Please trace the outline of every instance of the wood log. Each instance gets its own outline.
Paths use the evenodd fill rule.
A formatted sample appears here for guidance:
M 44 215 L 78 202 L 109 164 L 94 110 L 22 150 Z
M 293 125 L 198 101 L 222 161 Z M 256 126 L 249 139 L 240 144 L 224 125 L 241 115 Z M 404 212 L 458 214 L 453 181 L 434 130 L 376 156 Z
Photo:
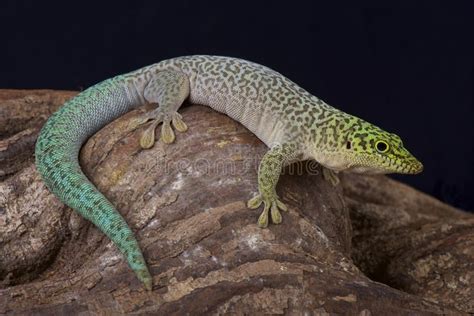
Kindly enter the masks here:
M 0 314 L 16 315 L 107 314 L 135 313 L 140 314 L 298 314 L 317 315 L 340 314 L 454 314 L 474 312 L 474 216 L 451 207 L 385 176 L 343 175 L 339 187 L 334 187 L 322 179 L 319 167 L 313 161 L 284 169 L 277 191 L 290 208 L 283 216 L 283 223 L 262 230 L 255 225 L 260 210 L 248 210 L 244 204 L 257 190 L 257 170 L 259 161 L 267 149 L 264 144 L 238 123 L 223 115 L 198 105 L 187 105 L 180 111 L 189 127 L 188 133 L 178 134 L 175 143 L 167 146 L 158 141 L 150 150 L 141 150 L 138 140 L 145 127 L 131 130 L 127 126 L 131 118 L 151 108 L 147 105 L 118 118 L 89 139 L 81 151 L 80 160 L 85 173 L 118 209 L 135 232 L 154 279 L 154 289 L 150 293 L 143 288 L 115 246 L 98 229 L 65 206 L 47 190 L 34 166 L 34 143 L 42 125 L 50 114 L 75 93 L 49 90 L 0 90 Z

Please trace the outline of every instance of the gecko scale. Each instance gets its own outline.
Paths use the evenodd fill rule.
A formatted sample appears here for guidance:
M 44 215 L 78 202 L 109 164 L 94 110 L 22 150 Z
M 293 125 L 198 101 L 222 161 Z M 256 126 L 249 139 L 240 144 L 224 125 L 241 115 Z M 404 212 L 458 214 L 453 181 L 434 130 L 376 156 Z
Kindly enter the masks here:
M 258 194 L 248 201 L 248 208 L 256 209 L 263 203 L 264 207 L 258 221 L 259 227 L 267 227 L 270 218 L 275 225 L 282 222 L 280 211 L 287 208 L 275 191 L 282 167 L 292 162 L 309 159 L 313 159 L 322 165 L 324 177 L 335 185 L 339 182 L 336 172 L 345 171 L 364 173 L 401 173 L 414 174 L 422 171 L 423 165 L 405 149 L 400 138 L 363 120 L 332 107 L 303 89 L 279 73 L 264 66 L 241 59 L 227 57 L 195 55 L 169 59 L 101 82 L 77 95 L 50 117 L 42 129 L 36 144 L 35 154 L 37 168 L 48 188 L 63 202 L 94 224 L 110 238 L 124 255 L 129 265 L 147 289 L 152 289 L 152 279 L 138 243 L 128 225 L 112 204 L 97 189 L 88 179 L 81 170 L 78 159 L 80 148 L 87 139 L 112 120 L 145 103 L 157 103 L 157 108 L 133 120 L 130 125 L 135 127 L 150 121 L 152 122 L 141 135 L 140 144 L 142 148 L 151 148 L 155 141 L 155 128 L 161 123 L 161 140 L 165 143 L 172 143 L 175 138 L 174 129 L 184 133 L 188 128 L 177 111 L 186 98 L 193 103 L 206 105 L 217 111 L 225 114 L 244 125 L 270 148 L 260 162 L 258 173 Z

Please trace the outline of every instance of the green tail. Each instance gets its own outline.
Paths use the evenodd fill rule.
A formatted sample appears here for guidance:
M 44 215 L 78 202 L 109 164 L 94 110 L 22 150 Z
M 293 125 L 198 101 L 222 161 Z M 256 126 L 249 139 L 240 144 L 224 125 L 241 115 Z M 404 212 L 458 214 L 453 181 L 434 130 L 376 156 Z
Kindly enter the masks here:
M 111 239 L 127 259 L 129 265 L 148 290 L 152 285 L 152 279 L 139 246 L 131 230 L 123 218 L 102 193 L 89 181 L 80 168 L 78 158 L 80 148 L 87 138 L 113 119 L 127 112 L 137 104 L 128 98 L 123 82 L 119 76 L 105 81 L 83 92 L 68 102 L 46 122 L 38 138 L 35 151 L 37 168 L 48 188 L 64 203 L 72 208 L 95 225 Z

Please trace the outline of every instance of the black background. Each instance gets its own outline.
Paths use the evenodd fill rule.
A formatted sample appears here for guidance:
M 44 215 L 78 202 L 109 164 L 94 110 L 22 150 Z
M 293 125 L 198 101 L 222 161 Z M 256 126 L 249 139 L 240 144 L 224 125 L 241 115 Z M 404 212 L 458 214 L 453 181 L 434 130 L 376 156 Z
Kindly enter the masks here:
M 254 61 L 275 69 L 332 105 L 400 135 L 408 149 L 424 163 L 425 171 L 420 175 L 395 177 L 457 207 L 474 211 L 473 184 L 474 145 L 473 66 L 474 12 L 470 1 L 375 1 L 371 2 L 309 1 L 184 1 L 117 1 L 103 2 L 65 1 L 47 4 L 43 1 L 1 1 L 0 6 L 0 88 L 23 88 L 82 89 L 106 78 L 172 57 L 191 54 L 210 54 L 234 56 Z

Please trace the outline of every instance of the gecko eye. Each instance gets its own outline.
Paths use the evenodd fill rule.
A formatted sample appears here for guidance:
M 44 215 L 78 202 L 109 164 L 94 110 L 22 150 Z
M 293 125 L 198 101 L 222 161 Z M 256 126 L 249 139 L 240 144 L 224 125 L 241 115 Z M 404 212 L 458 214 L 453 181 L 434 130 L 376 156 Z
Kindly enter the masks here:
M 377 141 L 375 145 L 377 151 L 381 153 L 385 153 L 388 152 L 389 148 L 389 145 L 384 141 Z

